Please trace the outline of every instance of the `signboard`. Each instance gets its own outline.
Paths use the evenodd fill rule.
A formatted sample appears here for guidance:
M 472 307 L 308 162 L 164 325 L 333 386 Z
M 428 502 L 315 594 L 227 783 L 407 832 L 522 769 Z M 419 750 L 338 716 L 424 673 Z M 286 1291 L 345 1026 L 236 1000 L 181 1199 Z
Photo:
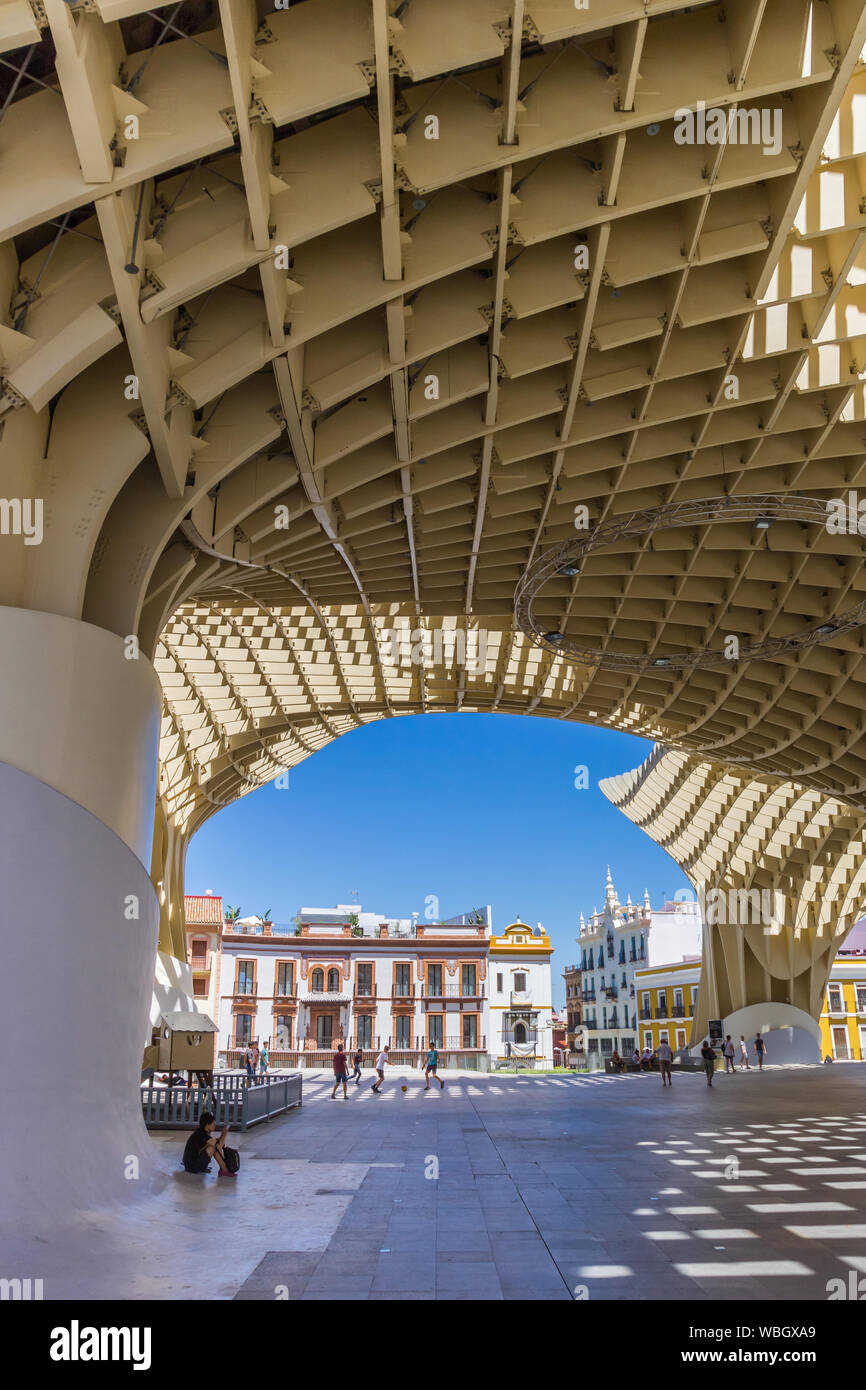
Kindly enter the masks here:
M 720 1043 L 724 1040 L 724 1036 L 723 1021 L 711 1019 L 708 1024 L 708 1036 L 711 1044 Z

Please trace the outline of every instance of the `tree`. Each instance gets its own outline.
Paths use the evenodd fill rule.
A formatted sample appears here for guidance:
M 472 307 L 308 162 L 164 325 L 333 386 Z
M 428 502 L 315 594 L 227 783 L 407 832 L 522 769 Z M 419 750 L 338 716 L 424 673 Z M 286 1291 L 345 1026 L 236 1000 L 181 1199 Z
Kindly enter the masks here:
M 354 912 L 348 914 L 348 923 L 351 929 L 352 936 L 362 936 L 363 932 L 360 926 L 358 913 Z

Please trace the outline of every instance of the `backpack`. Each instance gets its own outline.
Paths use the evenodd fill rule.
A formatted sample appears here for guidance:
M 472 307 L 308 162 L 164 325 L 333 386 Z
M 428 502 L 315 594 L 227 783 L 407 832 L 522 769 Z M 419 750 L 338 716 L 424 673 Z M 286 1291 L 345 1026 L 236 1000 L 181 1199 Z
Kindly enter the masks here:
M 240 1166 L 240 1155 L 238 1150 L 225 1144 L 221 1150 L 224 1161 L 229 1172 L 238 1173 Z

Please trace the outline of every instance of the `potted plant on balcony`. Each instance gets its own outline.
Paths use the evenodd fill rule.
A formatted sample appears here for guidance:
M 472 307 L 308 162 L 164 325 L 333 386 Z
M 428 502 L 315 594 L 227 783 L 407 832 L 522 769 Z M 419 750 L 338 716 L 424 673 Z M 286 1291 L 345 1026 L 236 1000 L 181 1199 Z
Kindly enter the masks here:
M 352 937 L 359 937 L 363 935 L 363 930 L 360 925 L 359 920 L 359 915 L 355 912 L 348 914 L 348 924 L 351 930 Z
M 293 935 L 300 936 L 302 931 L 301 923 L 299 913 L 294 918 L 294 928 Z
M 240 916 L 241 909 L 240 906 L 228 906 L 225 911 L 224 918 L 226 924 L 233 924 Z

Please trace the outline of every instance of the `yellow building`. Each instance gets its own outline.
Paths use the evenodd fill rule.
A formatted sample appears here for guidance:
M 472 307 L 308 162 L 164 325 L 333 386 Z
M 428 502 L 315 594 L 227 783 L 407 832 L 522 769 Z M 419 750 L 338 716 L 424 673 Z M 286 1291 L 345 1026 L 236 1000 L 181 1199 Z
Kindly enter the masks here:
M 490 1025 L 489 1053 L 494 1067 L 520 1061 L 528 1067 L 553 1067 L 551 958 L 553 951 L 549 936 L 539 923 L 534 929 L 518 919 L 498 935 L 491 935 L 489 943 Z
M 637 969 L 634 974 L 635 1000 L 637 1023 L 637 1045 L 640 1050 L 648 1046 L 654 1050 L 663 1038 L 668 1041 L 675 1052 L 690 1045 L 694 1008 L 700 980 L 701 960 L 698 955 L 675 963 Z
M 699 986 L 701 963 L 699 957 L 691 961 L 636 970 L 635 978 L 639 1049 L 649 1046 L 655 1049 L 664 1036 L 675 1050 L 698 1045 L 703 1039 L 691 1036 L 695 1002 Z M 833 964 L 820 1018 L 821 1038 L 821 1055 L 836 1060 L 866 1060 L 866 949 L 839 952 Z
M 823 1057 L 831 1056 L 836 1060 L 866 1060 L 866 954 L 839 953 L 833 964 L 820 1018 Z

